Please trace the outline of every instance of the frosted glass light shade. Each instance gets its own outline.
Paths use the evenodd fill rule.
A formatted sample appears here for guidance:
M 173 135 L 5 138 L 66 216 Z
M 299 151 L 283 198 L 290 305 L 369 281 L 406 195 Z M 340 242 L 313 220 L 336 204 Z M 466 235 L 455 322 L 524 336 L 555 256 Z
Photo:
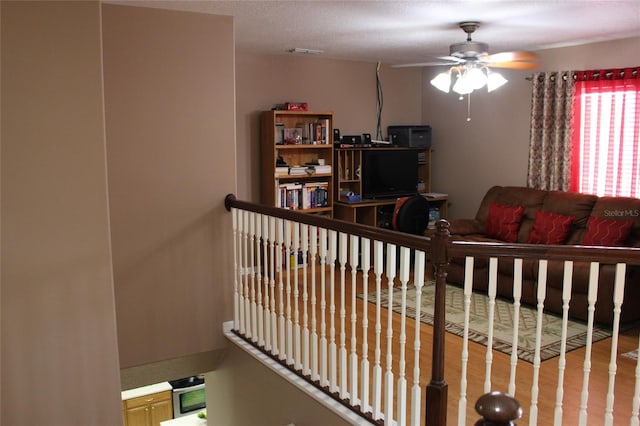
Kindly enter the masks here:
M 449 93 L 450 83 L 451 85 L 451 79 L 450 72 L 442 72 L 430 81 L 431 84 L 438 89 L 446 93 Z
M 502 86 L 508 82 L 508 80 L 498 73 L 490 73 L 487 78 L 487 86 L 488 92 L 490 92 Z
M 453 87 L 453 91 L 461 95 L 464 95 L 472 92 L 474 89 L 472 82 L 468 77 L 467 73 L 462 73 L 464 74 L 459 75 Z
M 465 78 L 468 79 L 468 83 L 474 90 L 482 88 L 487 82 L 487 77 L 483 71 L 478 68 L 473 67 L 466 70 L 465 74 Z

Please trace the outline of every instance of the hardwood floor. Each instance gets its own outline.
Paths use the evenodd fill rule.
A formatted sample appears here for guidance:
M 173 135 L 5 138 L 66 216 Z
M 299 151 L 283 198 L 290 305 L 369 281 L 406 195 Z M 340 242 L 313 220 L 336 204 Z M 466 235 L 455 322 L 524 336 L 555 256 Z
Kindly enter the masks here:
M 537 405 L 532 404 L 532 385 L 534 381 L 534 368 L 532 364 L 519 360 L 517 365 L 515 398 L 523 405 L 524 417 L 517 422 L 520 426 L 529 424 L 532 411 L 537 411 L 537 425 L 553 425 L 556 408 L 557 385 L 559 376 L 559 357 L 542 362 L 539 371 Z M 623 331 L 619 337 L 616 360 L 615 373 L 614 425 L 628 425 L 631 416 L 636 372 L 636 362 L 619 356 L 638 347 L 638 327 Z M 610 369 L 611 338 L 593 344 L 588 387 L 588 424 L 603 424 L 607 400 L 606 395 L 611 382 Z M 562 410 L 563 425 L 577 425 L 583 385 L 585 347 L 566 353 Z M 462 338 L 445 332 L 445 379 L 448 384 L 447 425 L 458 425 L 458 402 L 460 397 Z M 477 398 L 482 395 L 487 368 L 487 354 L 485 345 L 469 342 L 469 355 L 467 371 L 467 406 L 465 411 L 466 425 L 473 425 L 479 417 L 473 408 Z M 374 303 L 365 303 L 357 298 L 356 307 L 357 322 L 356 327 L 357 344 L 355 350 L 361 362 L 363 338 L 362 320 L 365 307 L 368 319 L 367 337 L 368 345 L 367 357 L 372 369 L 375 361 L 376 321 L 376 307 Z M 430 325 L 420 324 L 421 351 L 419 357 L 422 416 L 425 412 L 425 388 L 431 377 L 431 349 L 433 330 Z M 490 368 L 491 390 L 507 391 L 510 372 L 510 356 L 493 350 Z M 411 404 L 411 389 L 413 385 L 415 320 L 406 318 L 406 345 L 404 349 L 406 358 L 405 376 L 407 383 L 407 406 Z M 351 334 L 351 271 L 345 270 L 344 347 L 347 353 L 347 362 L 352 351 Z M 401 315 L 392 313 L 393 336 L 391 348 L 392 366 L 395 382 L 399 376 Z M 339 355 L 341 347 L 341 271 L 335 270 L 335 313 L 332 318 L 336 328 L 335 337 Z M 380 312 L 381 330 L 379 337 L 381 344 L 380 362 L 383 370 L 383 382 L 387 366 L 387 310 L 383 307 Z M 316 283 L 316 306 L 317 330 L 320 335 L 321 308 L 320 303 L 320 272 L 318 267 Z M 298 322 L 303 325 L 303 269 L 298 274 L 299 303 Z M 330 296 L 330 271 L 327 267 L 326 296 L 327 306 L 325 312 L 328 340 L 331 315 L 329 308 Z M 368 275 L 368 292 L 375 291 L 376 286 L 373 274 Z M 357 273 L 356 290 L 358 294 L 363 292 L 361 272 Z M 291 317 L 295 324 L 295 298 L 291 293 Z M 307 322 L 311 328 L 312 317 L 309 293 Z M 311 293 L 311 278 L 306 283 Z M 384 278 L 380 286 L 388 288 Z M 394 382 L 394 394 L 398 387 Z M 397 413 L 397 406 L 394 410 L 394 418 Z M 284 303 L 286 308 L 286 290 Z

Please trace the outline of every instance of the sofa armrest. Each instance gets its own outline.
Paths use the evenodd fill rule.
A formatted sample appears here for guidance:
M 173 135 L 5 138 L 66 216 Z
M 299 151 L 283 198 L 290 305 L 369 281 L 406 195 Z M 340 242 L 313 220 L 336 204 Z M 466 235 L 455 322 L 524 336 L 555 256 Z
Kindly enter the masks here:
M 451 235 L 457 235 L 480 234 L 484 234 L 485 228 L 482 223 L 475 219 L 449 219 L 450 226 L 449 230 Z

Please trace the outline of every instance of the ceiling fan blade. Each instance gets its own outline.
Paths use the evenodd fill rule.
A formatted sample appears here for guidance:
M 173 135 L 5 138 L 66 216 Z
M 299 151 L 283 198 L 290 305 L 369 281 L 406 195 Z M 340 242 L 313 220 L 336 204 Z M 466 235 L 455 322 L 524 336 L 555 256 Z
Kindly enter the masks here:
M 502 62 L 525 61 L 534 61 L 538 59 L 538 55 L 532 52 L 522 51 L 515 51 L 511 52 L 502 52 L 488 55 L 484 55 L 478 59 L 488 63 Z
M 457 65 L 454 63 L 450 62 L 446 62 L 442 61 L 444 62 L 429 62 L 417 63 L 403 64 L 391 65 L 392 68 L 396 68 L 417 67 L 440 66 L 446 66 Z
M 505 68 L 510 69 L 527 70 L 537 68 L 538 64 L 534 62 L 523 62 L 514 61 L 512 62 L 495 62 L 487 63 L 486 66 L 493 68 Z

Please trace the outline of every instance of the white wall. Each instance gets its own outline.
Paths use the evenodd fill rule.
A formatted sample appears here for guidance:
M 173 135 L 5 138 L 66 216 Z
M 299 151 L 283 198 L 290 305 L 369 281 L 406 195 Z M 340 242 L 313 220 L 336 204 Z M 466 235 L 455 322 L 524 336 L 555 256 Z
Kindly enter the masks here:
M 471 96 L 471 122 L 466 121 L 467 100 L 459 101 L 457 94 L 440 92 L 428 83 L 442 69 L 436 68 L 425 68 L 423 72 L 423 121 L 433 126 L 434 163 L 432 177 L 434 191 L 449 193 L 451 205 L 449 211 L 450 217 L 474 217 L 481 200 L 487 190 L 494 185 L 526 185 L 528 160 L 531 83 L 526 79 L 533 71 L 506 71 L 502 74 L 510 81 L 505 86 L 491 93 L 482 92 Z M 540 51 L 540 71 L 581 70 L 638 66 L 637 62 L 640 57 L 640 37 L 622 40 Z

